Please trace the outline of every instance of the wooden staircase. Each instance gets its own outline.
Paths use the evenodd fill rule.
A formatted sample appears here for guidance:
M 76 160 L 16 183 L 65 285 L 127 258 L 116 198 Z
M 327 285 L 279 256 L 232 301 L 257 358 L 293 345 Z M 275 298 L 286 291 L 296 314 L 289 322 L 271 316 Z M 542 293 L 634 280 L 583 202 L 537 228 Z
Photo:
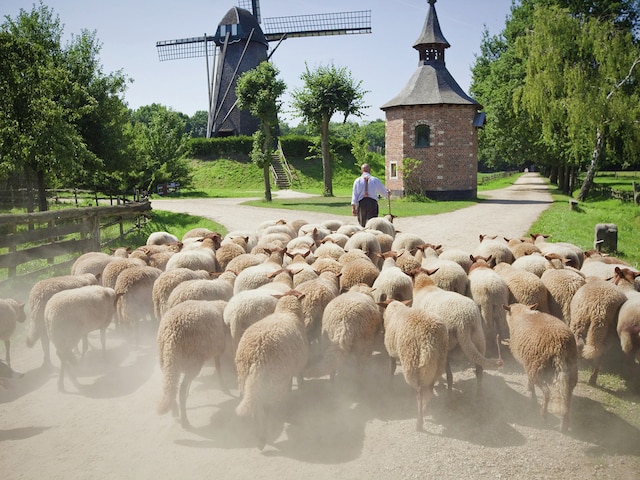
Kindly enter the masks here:
M 289 178 L 285 169 L 281 161 L 278 153 L 273 153 L 271 161 L 271 170 L 275 185 L 280 189 L 289 189 L 291 185 Z

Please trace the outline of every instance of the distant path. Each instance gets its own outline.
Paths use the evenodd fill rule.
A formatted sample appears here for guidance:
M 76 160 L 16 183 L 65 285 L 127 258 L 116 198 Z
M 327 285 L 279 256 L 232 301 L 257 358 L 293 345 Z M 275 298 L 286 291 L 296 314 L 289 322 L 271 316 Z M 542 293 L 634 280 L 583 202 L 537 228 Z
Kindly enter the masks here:
M 393 223 L 399 231 L 412 232 L 422 237 L 426 242 L 441 244 L 446 247 L 473 250 L 478 243 L 479 234 L 498 235 L 508 237 L 524 236 L 542 212 L 550 206 L 553 200 L 543 179 L 538 173 L 525 173 L 512 186 L 502 189 L 482 192 L 481 196 L 488 199 L 473 206 L 448 213 L 410 217 L 396 218 Z M 348 223 L 357 223 L 356 218 L 348 214 L 340 215 L 326 213 L 264 208 L 240 205 L 247 198 L 225 198 L 221 199 L 182 199 L 172 200 L 166 199 L 152 200 L 152 207 L 156 209 L 199 216 L 217 222 L 229 230 L 253 231 L 264 221 L 282 219 L 289 221 L 304 219 L 311 223 L 319 223 L 328 219 L 338 219 Z M 274 191 L 274 197 L 307 197 L 312 195 L 289 191 Z M 386 202 L 381 202 L 380 215 L 388 212 Z M 393 214 L 393 199 L 390 207 Z

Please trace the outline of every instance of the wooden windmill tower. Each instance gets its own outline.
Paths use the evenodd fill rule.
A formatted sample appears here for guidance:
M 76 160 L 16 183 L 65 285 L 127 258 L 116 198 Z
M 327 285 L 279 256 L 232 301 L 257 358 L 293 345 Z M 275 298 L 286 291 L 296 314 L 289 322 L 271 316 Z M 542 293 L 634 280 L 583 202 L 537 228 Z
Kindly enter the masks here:
M 239 0 L 239 7 L 232 7 L 221 20 L 213 36 L 205 35 L 197 37 L 156 42 L 160 61 L 198 57 L 206 57 L 207 79 L 209 99 L 207 137 L 238 135 L 250 135 L 258 129 L 260 122 L 248 112 L 239 110 L 236 106 L 235 88 L 238 77 L 243 73 L 254 68 L 262 62 L 269 59 L 283 40 L 288 38 L 371 33 L 371 10 L 321 14 L 277 17 L 261 19 L 259 0 Z M 278 42 L 269 54 L 269 42 Z M 210 57 L 214 57 L 210 67 L 209 63 Z

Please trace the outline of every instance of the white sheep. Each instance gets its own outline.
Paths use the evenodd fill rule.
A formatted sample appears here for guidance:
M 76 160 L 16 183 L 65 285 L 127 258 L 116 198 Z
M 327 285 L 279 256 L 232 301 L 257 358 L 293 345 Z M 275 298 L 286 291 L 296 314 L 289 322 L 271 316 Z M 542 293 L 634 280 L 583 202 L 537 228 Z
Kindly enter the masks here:
M 88 252 L 77 258 L 72 265 L 70 273 L 73 275 L 82 275 L 88 273 L 90 273 L 96 276 L 100 276 L 106 265 L 115 259 L 113 256 L 102 252 Z
M 114 288 L 119 274 L 124 270 L 136 266 L 145 266 L 146 264 L 141 258 L 115 258 L 113 261 L 106 265 L 102 273 L 101 280 L 102 285 L 109 288 Z
M 326 236 L 326 237 L 321 240 L 321 245 L 328 242 L 336 244 L 343 248 L 347 242 L 350 237 L 343 233 L 339 233 L 335 232 Z
M 423 416 L 433 393 L 434 384 L 445 371 L 448 352 L 448 335 L 447 328 L 441 323 L 439 318 L 425 311 L 409 307 L 403 303 L 395 300 L 384 302 L 384 342 L 387 352 L 391 358 L 391 375 L 395 374 L 396 366 L 396 360 L 400 362 L 406 383 L 416 391 L 417 397 L 417 415 L 416 430 L 423 431 Z
M 148 237 L 146 241 L 146 245 L 162 245 L 179 242 L 179 240 L 176 236 L 165 231 L 160 231 L 156 232 L 152 232 Z
M 548 313 L 548 292 L 542 280 L 536 275 L 530 272 L 513 267 L 510 263 L 501 262 L 494 267 L 494 271 L 497 272 L 507 285 L 510 293 L 509 299 L 509 303 L 521 303 L 527 305 L 537 305 L 539 310 Z
M 415 234 L 408 232 L 397 232 L 394 239 L 391 249 L 392 250 L 400 253 L 401 250 L 406 250 L 410 252 L 420 246 L 426 243 L 421 237 Z
M 306 281 L 297 285 L 295 289 L 304 295 L 301 299 L 301 303 L 304 314 L 304 322 L 306 331 L 310 342 L 319 338 L 321 330 L 323 313 L 330 301 L 337 297 L 339 293 L 339 276 L 333 272 L 330 271 L 319 274 L 318 278 Z
M 636 360 L 640 362 L 640 293 L 635 288 L 636 279 L 640 277 L 640 273 L 627 268 L 616 267 L 614 282 L 625 294 L 628 298 L 620 308 L 618 315 L 618 320 L 616 329 L 619 337 L 622 350 L 632 363 Z
M 201 238 L 208 234 L 213 233 L 215 233 L 214 232 L 207 228 L 203 227 L 198 227 L 191 229 L 183 234 L 182 238 L 182 242 L 189 239 L 194 238 Z
M 533 254 L 521 256 L 513 261 L 512 266 L 532 273 L 539 277 L 548 269 L 551 268 L 549 260 L 539 253 L 531 253 Z
M 117 296 L 117 326 L 133 329 L 135 337 L 136 344 L 138 344 L 139 338 L 139 321 L 148 318 L 155 320 L 153 297 L 153 286 L 155 281 L 163 271 L 156 268 L 148 266 L 141 266 L 126 269 L 118 276 L 115 287 L 115 291 Z
M 375 217 L 371 218 L 366 222 L 365 226 L 365 230 L 376 230 L 389 235 L 393 238 L 396 234 L 395 227 L 392 222 L 394 217 L 388 215 L 384 217 Z
M 44 316 L 48 336 L 56 349 L 56 353 L 60 360 L 60 366 L 58 382 L 58 391 L 64 391 L 64 378 L 67 365 L 76 362 L 72 351 L 81 339 L 85 339 L 87 334 L 95 330 L 100 330 L 100 336 L 103 354 L 106 350 L 106 330 L 114 317 L 116 302 L 116 294 L 114 290 L 100 285 L 90 285 L 61 291 L 52 296 L 46 304 Z M 72 374 L 73 383 L 77 385 L 75 378 Z
M 216 258 L 220 270 L 225 271 L 230 261 L 241 255 L 247 254 L 246 248 L 248 237 L 237 237 L 233 240 L 226 243 L 223 242 L 221 246 L 216 251 Z
M 272 292 L 259 288 L 254 290 L 245 290 L 234 295 L 227 304 L 224 311 L 224 321 L 229 327 L 231 337 L 233 341 L 233 352 L 237 349 L 238 342 L 248 327 L 254 323 L 271 314 L 275 309 L 277 299 Z
M 576 338 L 578 349 L 582 357 L 592 363 L 592 373 L 589 379 L 589 384 L 595 386 L 604 354 L 616 343 L 616 328 L 619 309 L 628 298 L 620 288 L 606 281 L 598 279 L 589 279 L 574 295 L 570 304 L 570 310 L 571 320 L 570 327 Z
M 481 387 L 483 369 L 494 369 L 503 366 L 502 358 L 494 360 L 485 358 L 486 342 L 482 324 L 482 319 L 478 305 L 470 298 L 455 292 L 444 290 L 436 286 L 431 276 L 433 272 L 422 269 L 414 271 L 413 278 L 414 284 L 413 307 L 421 309 L 439 317 L 445 325 L 449 333 L 449 351 L 454 350 L 458 345 L 467 358 L 475 365 L 478 389 Z M 446 366 L 448 389 L 452 390 L 453 377 L 448 358 Z
M 235 357 L 239 388 L 243 398 L 236 409 L 236 414 L 241 417 L 246 416 L 252 417 L 258 436 L 258 448 L 262 449 L 267 442 L 267 424 L 270 410 L 284 399 L 290 390 L 293 377 L 301 378 L 301 374 L 308 360 L 309 348 L 303 321 L 303 312 L 297 292 L 293 291 L 279 299 L 274 312 L 265 318 L 247 328 L 239 342 Z
M 483 323 L 483 328 L 487 345 L 491 345 L 491 340 L 495 338 L 498 333 L 505 339 L 508 335 L 508 329 L 506 323 L 506 315 L 502 305 L 508 304 L 509 298 L 509 290 L 507 285 L 504 281 L 496 272 L 492 270 L 486 258 L 470 256 L 470 258 L 473 262 L 469 272 L 468 296 L 474 300 L 479 307 Z
M 364 227 L 363 227 L 358 224 L 343 224 L 335 233 L 342 235 L 344 235 L 350 238 L 352 235 L 360 231 L 364 231 Z
M 213 279 L 196 279 L 183 281 L 174 288 L 167 299 L 166 306 L 167 310 L 175 306 L 188 300 L 216 301 L 215 300 L 229 301 L 233 295 L 233 287 L 235 278 L 235 274 L 231 272 L 225 272 L 218 277 Z
M 188 300 L 168 310 L 159 324 L 157 339 L 160 366 L 163 376 L 163 395 L 157 410 L 160 415 L 172 410 L 175 416 L 178 412 L 176 397 L 179 384 L 179 413 L 181 424 L 185 429 L 190 427 L 187 415 L 186 404 L 190 386 L 193 380 L 200 372 L 205 362 L 213 358 L 216 371 L 221 388 L 228 393 L 221 371 L 220 360 L 225 348 L 226 338 L 223 314 L 227 302 L 219 300 L 212 301 Z
M 366 231 L 362 231 L 356 233 L 349 239 L 344 248 L 346 252 L 357 249 L 363 251 L 370 259 L 376 267 L 380 268 L 381 264 L 379 255 L 381 251 L 380 243 L 374 234 Z
M 199 248 L 197 249 L 181 251 L 174 254 L 169 260 L 166 265 L 166 270 L 169 270 L 177 268 L 189 268 L 193 270 L 205 270 L 211 272 L 216 272 L 219 270 L 214 251 L 208 248 Z
M 471 255 L 469 251 L 457 248 L 446 248 L 437 256 L 442 260 L 450 260 L 455 262 L 459 264 L 464 270 L 468 274 L 469 271 L 473 262 L 471 260 Z
M 538 234 L 532 234 L 531 236 L 535 244 L 543 254 L 551 254 L 553 253 L 567 260 L 568 265 L 577 269 L 580 269 L 584 260 L 584 253 L 582 249 L 572 243 L 566 242 L 547 242 L 548 235 Z
M 26 315 L 24 309 L 25 303 L 11 298 L 4 299 L 0 299 L 0 339 L 3 340 L 5 347 L 5 357 L 7 365 L 11 368 L 10 341 L 11 337 L 15 331 L 17 323 L 23 323 L 26 319 Z
M 234 286 L 234 295 L 242 291 L 255 289 L 272 281 L 270 274 L 279 270 L 282 267 L 272 262 L 265 262 L 259 265 L 248 267 L 238 273 Z
M 559 402 L 559 414 L 561 418 L 561 431 L 567 431 L 569 426 L 569 417 L 572 393 L 578 381 L 578 361 L 576 341 L 569 327 L 557 317 L 534 310 L 522 304 L 512 304 L 503 308 L 507 311 L 507 320 L 510 332 L 510 349 L 514 357 L 524 368 L 528 377 L 528 386 L 532 399 L 536 400 L 535 385 L 543 391 L 542 417 L 546 417 L 552 389 Z
M 480 243 L 473 252 L 474 257 L 492 258 L 490 263 L 492 267 L 502 262 L 511 264 L 514 260 L 514 257 L 505 240 L 494 236 L 479 234 Z
M 437 286 L 445 290 L 453 291 L 461 294 L 466 295 L 468 287 L 468 278 L 467 273 L 461 265 L 454 261 L 440 259 L 437 252 L 442 246 L 428 244 L 421 245 L 415 255 L 416 260 L 420 260 L 422 269 L 435 271 L 431 277 Z
M 354 286 L 360 284 L 365 284 L 371 287 L 377 278 L 380 272 L 378 268 L 369 258 L 363 258 L 359 259 L 356 259 L 347 263 L 342 267 L 340 275 L 340 290 L 343 292 L 350 290 Z
M 384 258 L 382 268 L 379 274 L 372 284 L 374 300 L 377 302 L 382 302 L 383 295 L 386 299 L 400 300 L 398 301 L 411 300 L 413 297 L 413 285 L 411 277 L 403 272 L 396 264 L 396 260 L 397 256 L 395 252 L 387 252 L 381 255 Z
M 208 279 L 212 278 L 210 272 L 203 270 L 198 271 L 186 268 L 176 268 L 171 270 L 162 272 L 155 281 L 152 290 L 152 298 L 154 306 L 154 314 L 157 319 L 161 319 L 163 314 L 167 309 L 166 305 L 170 294 L 176 286 L 185 281 L 199 279 Z
M 545 286 L 548 293 L 548 308 L 550 314 L 563 320 L 568 326 L 571 322 L 570 303 L 575 294 L 586 282 L 584 275 L 579 271 L 572 268 L 551 268 L 544 271 L 541 277 L 541 281 Z
M 30 309 L 31 321 L 27 335 L 26 343 L 29 348 L 33 347 L 36 341 L 40 339 L 44 354 L 44 366 L 51 366 L 49 343 L 49 339 L 44 319 L 44 313 L 46 305 L 50 298 L 55 294 L 64 290 L 90 285 L 95 285 L 99 283 L 99 278 L 90 272 L 85 274 L 59 276 L 41 280 L 35 283 L 31 289 L 29 295 L 28 302 Z
M 530 237 L 522 238 L 505 239 L 509 248 L 512 252 L 515 260 L 521 257 L 521 256 L 530 255 L 534 253 L 541 253 L 540 249 L 535 245 Z

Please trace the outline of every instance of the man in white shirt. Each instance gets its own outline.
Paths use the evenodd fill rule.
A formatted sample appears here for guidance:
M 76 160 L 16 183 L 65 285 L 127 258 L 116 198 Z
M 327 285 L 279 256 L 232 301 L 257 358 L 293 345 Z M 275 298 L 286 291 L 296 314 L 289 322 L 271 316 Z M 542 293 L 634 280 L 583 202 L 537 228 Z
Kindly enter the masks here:
M 370 164 L 362 164 L 361 169 L 362 175 L 355 180 L 353 185 L 351 205 L 353 215 L 358 217 L 359 224 L 364 227 L 366 223 L 370 218 L 377 217 L 379 212 L 378 201 L 378 195 L 388 198 L 390 193 L 379 179 L 370 174 Z

